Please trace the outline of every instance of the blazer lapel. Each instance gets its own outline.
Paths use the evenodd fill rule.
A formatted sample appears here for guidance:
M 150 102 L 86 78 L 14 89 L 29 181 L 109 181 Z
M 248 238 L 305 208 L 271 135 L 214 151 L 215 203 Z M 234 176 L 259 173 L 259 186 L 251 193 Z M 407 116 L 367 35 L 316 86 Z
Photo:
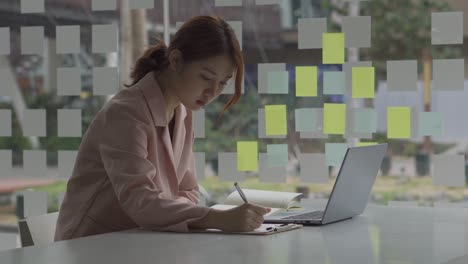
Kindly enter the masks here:
M 186 133 L 186 129 L 184 123 L 184 122 L 186 115 L 186 110 L 184 106 L 180 105 L 176 108 L 175 119 L 176 117 L 174 128 L 173 154 L 175 164 L 178 165 L 180 161 L 182 154 L 183 148 L 185 141 Z
M 172 167 L 174 171 L 175 174 L 176 170 L 176 169 L 173 149 L 170 136 L 169 128 L 170 127 L 166 126 L 162 128 L 163 130 L 163 132 L 161 136 L 165 151 L 171 162 Z
M 155 127 L 158 131 L 161 140 L 164 146 L 165 151 L 171 163 L 170 166 L 173 174 L 176 175 L 176 161 L 174 157 L 173 145 L 171 141 L 166 114 L 166 103 L 157 81 L 153 73 L 149 73 L 136 84 L 141 91 L 145 98 L 153 119 Z M 178 131 L 177 126 L 178 122 L 176 118 L 176 125 L 174 129 L 175 132 Z

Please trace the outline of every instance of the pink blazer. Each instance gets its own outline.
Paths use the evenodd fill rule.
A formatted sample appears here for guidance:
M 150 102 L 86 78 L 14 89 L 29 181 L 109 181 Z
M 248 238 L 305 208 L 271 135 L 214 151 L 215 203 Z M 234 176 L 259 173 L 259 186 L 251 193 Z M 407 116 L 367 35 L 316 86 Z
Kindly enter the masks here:
M 72 175 L 67 184 L 67 189 L 59 213 L 55 235 L 56 241 L 136 228 L 182 232 L 188 231 L 188 222 L 204 217 L 211 208 L 198 206 L 199 196 L 192 148 L 193 142 L 192 113 L 182 105 L 177 106 L 175 113 L 174 139 L 172 143 L 166 119 L 166 104 L 162 93 L 153 74 L 149 73 L 136 84 L 119 92 L 99 111 L 82 139 Z

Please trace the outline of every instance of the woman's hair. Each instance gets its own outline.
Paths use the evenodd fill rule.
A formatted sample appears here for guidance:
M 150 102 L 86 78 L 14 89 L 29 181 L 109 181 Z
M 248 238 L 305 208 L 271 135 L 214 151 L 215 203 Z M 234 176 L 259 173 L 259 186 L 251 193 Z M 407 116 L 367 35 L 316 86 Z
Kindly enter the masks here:
M 162 42 L 147 49 L 141 57 L 137 60 L 134 68 L 131 73 L 132 82 L 129 86 L 133 85 L 150 72 L 158 72 L 166 69 L 169 65 L 168 56 L 173 49 L 179 50 L 182 54 L 184 62 L 187 63 L 220 55 L 227 54 L 236 65 L 235 92 L 233 96 L 226 104 L 220 116 L 231 106 L 237 102 L 241 94 L 243 76 L 244 72 L 244 64 L 243 57 L 239 43 L 231 26 L 221 18 L 216 16 L 199 16 L 191 19 L 182 25 L 173 38 L 168 47 Z

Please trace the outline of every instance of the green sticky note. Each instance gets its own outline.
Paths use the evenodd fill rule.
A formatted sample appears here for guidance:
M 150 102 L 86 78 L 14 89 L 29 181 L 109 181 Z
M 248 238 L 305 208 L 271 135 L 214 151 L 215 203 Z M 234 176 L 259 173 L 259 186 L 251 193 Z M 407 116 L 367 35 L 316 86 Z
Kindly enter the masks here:
M 325 152 L 327 163 L 327 165 L 332 166 L 337 166 L 341 165 L 342 162 L 346 153 L 348 146 L 346 143 L 326 143 L 325 146 Z
M 346 104 L 332 104 L 324 103 L 324 121 L 323 132 L 326 134 L 344 134 L 346 125 Z
M 323 79 L 324 94 L 330 95 L 341 94 L 345 94 L 345 79 L 344 72 L 340 72 L 336 71 L 338 72 L 324 72 Z
M 354 109 L 354 132 L 361 133 L 371 133 L 376 132 L 377 122 L 377 115 L 375 109 L 365 108 L 362 108 L 358 109 Z
M 288 94 L 289 80 L 289 76 L 287 71 L 273 71 L 267 73 L 267 85 L 268 85 L 267 89 L 269 94 Z
M 323 33 L 322 40 L 322 60 L 323 64 L 344 64 L 345 54 L 345 40 L 344 33 Z
M 296 66 L 296 95 L 298 97 L 312 97 L 317 96 L 317 75 L 318 71 L 316 66 Z
M 378 143 L 376 142 L 358 142 L 357 141 L 356 146 L 360 147 L 361 146 L 366 146 L 375 145 Z
M 374 67 L 352 67 L 352 98 L 374 98 L 375 94 L 375 90 L 374 88 L 375 82 L 375 72 Z
M 295 125 L 296 131 L 301 132 L 311 132 L 318 131 L 318 122 L 317 109 L 307 108 L 302 108 L 300 109 L 296 109 L 295 112 Z
M 286 105 L 265 105 L 265 114 L 266 134 L 267 136 L 274 135 L 287 135 L 287 120 Z
M 411 137 L 411 107 L 387 107 L 387 138 L 398 138 L 402 139 Z
M 419 123 L 418 128 L 420 137 L 421 136 L 441 136 L 443 133 L 443 124 L 442 113 L 438 112 L 420 112 L 419 115 Z
M 286 166 L 288 163 L 288 145 L 286 144 L 270 144 L 268 145 L 267 146 L 268 166 L 269 167 L 279 167 Z
M 241 141 L 237 142 L 237 167 L 239 171 L 257 171 L 258 167 L 258 142 L 254 141 Z

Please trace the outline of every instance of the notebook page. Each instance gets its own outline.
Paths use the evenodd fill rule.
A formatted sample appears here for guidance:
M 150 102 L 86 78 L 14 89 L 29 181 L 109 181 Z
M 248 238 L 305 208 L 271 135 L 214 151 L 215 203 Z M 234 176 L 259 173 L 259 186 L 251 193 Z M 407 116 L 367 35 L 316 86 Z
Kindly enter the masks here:
M 212 206 L 210 207 L 216 209 L 221 210 L 227 210 L 236 207 L 237 205 L 218 204 Z M 269 215 L 283 209 L 277 208 L 271 208 L 271 211 L 267 214 L 263 216 L 269 216 Z
M 292 201 L 297 197 L 301 195 L 301 193 L 284 192 L 270 191 L 260 190 L 246 189 L 242 189 L 249 203 L 257 204 L 265 207 L 280 208 L 287 209 Z M 223 204 L 238 205 L 245 203 L 240 196 L 237 191 L 233 191 L 226 199 L 225 203 Z

